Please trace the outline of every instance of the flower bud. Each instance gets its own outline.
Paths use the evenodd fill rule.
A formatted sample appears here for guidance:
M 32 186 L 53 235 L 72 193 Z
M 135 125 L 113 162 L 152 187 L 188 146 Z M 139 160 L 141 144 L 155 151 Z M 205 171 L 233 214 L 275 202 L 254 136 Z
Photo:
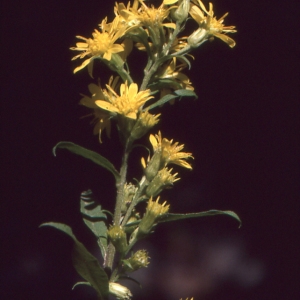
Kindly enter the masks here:
M 129 289 L 126 287 L 114 282 L 109 282 L 109 293 L 113 295 L 119 300 L 130 300 L 132 296 L 132 295 Z
M 132 272 L 137 270 L 141 268 L 147 267 L 149 263 L 149 257 L 147 251 L 143 250 L 139 250 L 128 259 L 127 260 L 123 260 L 123 265 L 124 263 L 123 269 L 127 272 Z
M 176 177 L 178 173 L 172 174 L 171 173 L 172 169 L 163 168 L 163 169 L 159 171 L 152 181 L 151 181 L 146 190 L 146 195 L 149 197 L 156 196 L 164 189 L 173 185 L 173 183 L 179 180 L 181 178 L 176 178 Z
M 207 40 L 207 32 L 206 30 L 202 28 L 199 28 L 191 34 L 188 38 L 187 40 L 189 45 L 193 48 L 196 48 L 200 46 L 203 42 Z
M 141 238 L 149 234 L 151 231 L 156 222 L 156 220 L 158 217 L 163 215 L 167 213 L 169 209 L 169 205 L 166 205 L 166 201 L 162 204 L 158 203 L 160 197 L 158 197 L 156 201 L 152 201 L 152 198 L 149 199 L 146 211 L 139 225 L 136 238 Z
M 122 226 L 115 225 L 110 227 L 107 233 L 112 243 L 116 249 L 116 250 L 122 254 L 125 253 L 128 246 L 126 233 L 124 231 L 121 227 Z
M 159 150 L 155 152 L 144 170 L 144 173 L 148 181 L 152 181 L 153 179 L 157 174 L 161 167 L 161 150 L 160 152 Z
M 132 201 L 133 198 L 137 190 L 136 186 L 130 183 L 128 184 L 126 183 L 124 187 L 124 200 L 122 204 L 121 212 L 125 214 L 128 208 L 128 207 Z
M 178 22 L 181 23 L 185 21 L 187 19 L 190 7 L 190 0 L 182 0 L 177 8 L 178 9 L 172 9 L 171 12 L 171 16 L 173 20 Z
M 130 137 L 131 133 L 132 130 L 137 120 L 129 118 L 123 115 L 117 115 L 117 121 L 119 132 L 121 133 L 120 136 L 122 142 L 125 143 L 126 140 Z
M 158 123 L 160 114 L 156 115 L 151 115 L 153 114 L 148 113 L 148 111 L 143 111 L 145 112 L 141 112 L 131 132 L 131 137 L 135 140 L 140 138 L 145 134 L 149 131 L 148 130 Z

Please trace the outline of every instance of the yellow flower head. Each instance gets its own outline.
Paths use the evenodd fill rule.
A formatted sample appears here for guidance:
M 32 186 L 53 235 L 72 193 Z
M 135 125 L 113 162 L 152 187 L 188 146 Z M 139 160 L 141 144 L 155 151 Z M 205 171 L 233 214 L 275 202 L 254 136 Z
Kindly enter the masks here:
M 71 47 L 70 50 L 80 51 L 84 52 L 72 58 L 72 60 L 79 58 L 83 58 L 89 55 L 89 58 L 84 61 L 81 66 L 74 69 L 74 73 L 80 70 L 89 64 L 94 58 L 100 57 L 109 61 L 110 61 L 113 53 L 118 53 L 124 51 L 124 47 L 119 44 L 114 44 L 118 39 L 124 36 L 127 28 L 123 25 L 120 29 L 119 23 L 119 19 L 117 16 L 112 23 L 108 24 L 106 17 L 99 26 L 101 30 L 101 32 L 95 29 L 94 33 L 92 34 L 93 38 L 85 38 L 81 36 L 76 37 L 86 42 L 77 42 L 75 47 Z
M 133 128 L 132 127 L 131 136 L 132 138 L 137 139 L 141 138 L 143 135 L 147 133 L 149 129 L 150 129 L 158 123 L 159 121 L 160 114 L 154 115 L 150 114 L 147 110 L 140 113 L 139 114 L 137 120 Z
M 149 197 L 153 196 L 153 197 L 158 195 L 159 194 L 160 194 L 163 189 L 170 188 L 172 187 L 174 182 L 178 181 L 180 178 L 177 177 L 178 173 L 172 174 L 172 169 L 169 169 L 165 167 L 166 168 L 161 169 L 150 183 L 147 188 L 146 191 L 146 195 Z
M 125 24 L 130 27 L 133 28 L 139 27 L 140 21 L 132 17 L 137 13 L 138 4 L 139 6 L 138 0 L 135 0 L 132 6 L 130 2 L 128 2 L 127 7 L 123 4 L 125 3 L 115 3 L 114 11 L 115 15 L 119 17 L 120 18 L 120 22 L 121 24 Z
M 148 266 L 150 257 L 149 256 L 147 251 L 145 250 L 138 250 L 138 251 L 134 253 L 131 257 L 126 260 L 123 260 L 124 270 L 127 272 L 132 272 L 137 270 L 141 268 L 144 268 Z
M 153 227 L 156 223 L 158 218 L 163 215 L 167 213 L 169 210 L 169 205 L 166 205 L 166 200 L 162 205 L 158 202 L 160 197 L 158 197 L 156 201 L 152 201 L 152 197 L 148 200 L 148 204 L 146 210 L 146 211 L 139 225 L 137 234 L 137 238 L 141 238 L 150 233 Z
M 112 96 L 109 99 L 110 103 L 102 99 L 95 102 L 97 106 L 113 114 L 119 114 L 131 119 L 137 119 L 138 112 L 142 109 L 143 105 L 149 100 L 153 98 L 153 96 L 150 96 L 150 89 L 144 91 L 138 92 L 138 85 L 135 83 L 131 83 L 128 87 L 127 81 L 120 86 L 120 94 L 118 96 L 111 86 L 107 85 L 107 89 L 111 92 Z
M 177 66 L 177 62 L 176 57 L 172 57 L 174 58 L 170 61 L 170 63 L 163 65 L 158 71 L 156 75 L 158 78 L 167 79 L 172 79 L 174 80 L 174 84 L 170 83 L 169 85 L 171 85 L 169 87 L 175 90 L 177 89 L 181 89 L 194 90 L 192 84 L 187 76 L 183 73 L 181 71 L 187 67 L 186 63 L 182 63 L 178 65 Z
M 145 215 L 144 217 L 151 214 L 152 215 L 156 218 L 157 218 L 165 214 L 169 211 L 169 206 L 166 201 L 161 204 L 159 202 L 160 197 L 157 197 L 157 200 L 155 201 L 152 200 L 152 198 L 149 199 Z
M 231 47 L 235 47 L 235 41 L 226 35 L 226 33 L 232 33 L 236 32 L 235 26 L 224 26 L 223 22 L 228 13 L 224 14 L 218 21 L 214 15 L 213 7 L 212 3 L 209 3 L 209 9 L 208 12 L 201 0 L 194 0 L 192 1 L 197 4 L 192 4 L 189 12 L 193 19 L 197 22 L 199 26 L 207 31 L 208 37 L 210 36 L 219 38 L 226 43 Z
M 161 152 L 161 160 L 163 161 L 165 165 L 170 164 L 175 164 L 184 167 L 188 169 L 192 169 L 191 165 L 186 161 L 189 158 L 193 158 L 192 153 L 180 152 L 184 148 L 184 144 L 180 145 L 176 141 L 173 145 L 173 140 L 169 140 L 165 138 L 162 138 L 160 130 L 154 137 L 154 135 L 150 135 L 150 141 L 153 147 L 154 152 Z
M 142 1 L 144 0 L 139 0 L 141 7 L 138 9 L 124 9 L 122 10 L 122 14 L 124 17 L 126 13 L 126 18 L 129 23 L 137 24 L 139 22 L 140 26 L 144 26 L 150 28 L 157 28 L 163 26 L 175 29 L 176 25 L 173 23 L 163 23 L 164 20 L 168 17 L 170 10 L 171 9 L 167 7 L 162 4 L 160 7 L 156 8 L 152 5 L 149 7 Z
M 81 94 L 83 97 L 79 103 L 84 106 L 93 109 L 93 113 L 86 116 L 94 116 L 93 120 L 90 123 L 95 124 L 93 132 L 95 135 L 99 133 L 99 140 L 101 144 L 102 142 L 101 135 L 103 130 L 105 129 L 108 137 L 110 137 L 111 127 L 110 117 L 110 113 L 100 108 L 96 104 L 97 99 L 104 99 L 108 102 L 112 95 L 110 91 L 101 88 L 100 83 L 97 85 L 93 83 L 89 84 L 88 88 L 91 94 L 91 97 Z M 109 80 L 109 85 L 115 88 L 118 83 L 119 77 L 114 78 L 111 76 Z

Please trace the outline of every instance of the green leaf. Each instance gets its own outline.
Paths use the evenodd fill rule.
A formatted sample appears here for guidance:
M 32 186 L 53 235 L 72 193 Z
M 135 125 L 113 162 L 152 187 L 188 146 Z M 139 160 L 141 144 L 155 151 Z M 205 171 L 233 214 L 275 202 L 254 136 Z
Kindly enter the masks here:
M 171 94 L 167 94 L 169 95 L 166 95 L 160 99 L 156 102 L 146 108 L 145 110 L 150 110 L 158 106 L 160 106 L 164 104 L 177 97 L 179 96 L 177 95 Z
M 177 89 L 179 90 L 175 90 L 174 93 L 179 96 L 182 97 L 188 97 L 192 96 L 196 98 L 198 98 L 195 92 L 191 90 L 183 89 Z
M 120 176 L 120 175 L 111 162 L 104 157 L 99 154 L 95 152 L 82 147 L 71 142 L 59 142 L 53 149 L 53 153 L 55 157 L 57 148 L 66 149 L 74 153 L 90 160 L 106 169 L 112 173 L 117 181 L 119 180 Z
M 239 217 L 235 212 L 231 211 L 211 210 L 207 211 L 195 213 L 181 214 L 172 214 L 170 213 L 163 215 L 159 218 L 157 220 L 158 223 L 165 222 L 174 221 L 191 218 L 202 217 L 218 215 L 225 215 L 229 216 L 233 218 L 239 222 L 239 227 L 241 227 L 242 223 Z
M 88 282 L 77 282 L 77 283 L 73 285 L 72 289 L 73 291 L 75 287 L 79 285 L 85 285 L 90 286 L 92 285 Z
M 91 190 L 87 190 L 87 191 L 82 192 L 80 198 L 81 199 L 80 204 L 80 210 L 83 215 L 93 219 L 107 220 L 106 214 L 102 211 L 101 206 L 101 205 L 97 203 L 95 199 Z
M 83 220 L 84 222 L 97 238 L 97 241 L 101 251 L 103 258 L 105 258 L 107 250 L 107 228 L 105 222 L 104 222 L 107 218 L 105 214 L 102 210 L 100 205 L 94 199 L 93 194 L 91 190 L 88 190 L 81 193 L 80 210 L 83 216 Z
M 129 280 L 134 282 L 135 283 L 142 289 L 142 287 L 141 283 L 137 280 L 127 275 L 123 275 L 118 278 L 121 280 Z
M 190 62 L 185 56 L 181 55 L 179 56 L 175 56 L 179 59 L 177 60 L 183 61 L 184 64 L 185 62 L 188 66 L 189 71 L 191 68 L 191 63 Z
M 72 253 L 72 257 L 73 265 L 78 273 L 80 275 L 89 282 L 91 286 L 95 289 L 98 295 L 98 299 L 103 300 L 107 298 L 109 293 L 109 281 L 107 275 L 104 270 L 99 264 L 98 260 L 89 252 L 81 242 L 77 240 L 77 239 L 73 233 L 71 228 L 67 225 L 61 223 L 51 222 L 40 224 L 40 227 L 45 226 L 50 226 L 62 231 L 68 235 L 73 239 L 74 243 Z
M 149 88 L 152 90 L 156 91 L 161 90 L 164 88 L 168 88 L 175 89 L 173 90 L 179 89 L 182 87 L 180 83 L 173 79 L 158 79 L 154 81 L 147 86 Z
M 96 290 L 100 300 L 107 298 L 109 293 L 109 281 L 106 273 L 102 267 L 100 267 L 98 260 L 88 251 L 82 243 L 77 242 L 73 248 L 72 257 L 73 264 L 78 273 L 86 280 L 90 283 L 92 287 Z

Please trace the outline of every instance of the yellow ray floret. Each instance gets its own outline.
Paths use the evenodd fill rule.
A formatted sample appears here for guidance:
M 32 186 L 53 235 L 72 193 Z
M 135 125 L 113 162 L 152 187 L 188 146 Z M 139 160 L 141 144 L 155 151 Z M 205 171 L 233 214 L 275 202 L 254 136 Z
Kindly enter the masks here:
M 204 29 L 208 32 L 208 36 L 214 36 L 220 39 L 226 43 L 231 47 L 235 47 L 235 41 L 226 35 L 226 33 L 232 33 L 236 32 L 235 26 L 224 26 L 223 22 L 228 13 L 224 14 L 218 21 L 214 15 L 213 4 L 209 2 L 209 10 L 206 9 L 202 1 L 198 0 L 192 0 L 196 4 L 192 4 L 189 12 L 193 19 L 197 22 L 200 27 Z
M 169 140 L 165 138 L 162 138 L 160 130 L 154 137 L 154 135 L 150 135 L 150 141 L 152 145 L 154 152 L 161 152 L 161 159 L 165 162 L 166 166 L 168 164 L 175 164 L 183 167 L 188 169 L 192 169 L 192 168 L 191 164 L 186 161 L 189 158 L 193 158 L 192 153 L 182 152 L 180 151 L 184 148 L 184 144 L 180 145 L 179 144 L 178 142 L 173 143 L 173 140 Z
M 142 109 L 143 105 L 149 100 L 153 98 L 150 94 L 150 89 L 138 92 L 138 86 L 136 83 L 132 83 L 128 86 L 127 80 L 125 83 L 120 85 L 120 95 L 117 95 L 113 89 L 107 84 L 107 89 L 110 90 L 114 97 L 110 97 L 109 102 L 101 99 L 95 102 L 97 106 L 114 114 L 120 114 L 132 119 L 137 119 L 138 112 Z
M 119 17 L 116 17 L 112 23 L 108 24 L 106 17 L 99 26 L 101 30 L 101 32 L 95 29 L 94 33 L 92 34 L 93 38 L 86 38 L 81 36 L 77 36 L 77 38 L 85 41 L 76 43 L 76 47 L 72 47 L 69 49 L 77 51 L 82 51 L 82 53 L 72 58 L 72 60 L 79 58 L 83 58 L 87 56 L 90 57 L 84 61 L 80 66 L 74 69 L 74 73 L 80 70 L 92 62 L 92 60 L 98 57 L 110 61 L 113 53 L 119 53 L 124 51 L 124 47 L 119 44 L 114 44 L 119 38 L 123 37 L 127 29 L 125 25 L 120 27 L 120 22 Z

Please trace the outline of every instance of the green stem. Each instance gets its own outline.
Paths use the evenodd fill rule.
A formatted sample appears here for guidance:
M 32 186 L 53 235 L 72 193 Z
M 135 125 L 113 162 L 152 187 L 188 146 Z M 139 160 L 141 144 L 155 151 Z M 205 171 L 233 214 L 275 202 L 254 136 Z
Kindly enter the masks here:
M 119 225 L 121 220 L 121 210 L 122 204 L 124 200 L 124 187 L 126 183 L 127 170 L 128 164 L 128 159 L 130 150 L 130 143 L 128 139 L 125 145 L 124 151 L 121 168 L 120 171 L 120 179 L 116 184 L 117 190 L 117 194 L 116 203 L 113 221 L 114 225 Z M 108 247 L 107 256 L 105 260 L 105 267 L 107 267 L 111 269 L 112 270 L 114 260 L 115 252 L 115 247 L 111 244 L 113 243 L 109 243 Z
M 125 226 L 127 222 L 131 215 L 132 211 L 137 204 L 141 195 L 143 192 L 145 188 L 149 183 L 144 175 L 140 182 L 139 188 L 137 192 L 132 200 L 132 201 L 122 221 L 122 226 Z
M 170 49 L 173 44 L 176 37 L 180 31 L 181 29 L 180 23 L 176 22 L 176 27 L 169 40 L 166 46 L 161 48 L 162 50 L 154 59 L 152 66 L 148 69 L 148 68 L 144 70 L 145 77 L 144 75 L 143 81 L 141 85 L 140 91 L 146 90 L 147 87 L 151 78 L 155 73 L 165 57 L 169 52 Z
M 121 216 L 121 209 L 124 198 L 124 188 L 126 181 L 128 163 L 129 151 L 129 140 L 127 140 L 125 146 L 124 153 L 122 161 L 122 165 L 120 171 L 120 180 L 116 183 L 117 189 L 117 195 L 115 211 L 114 216 L 114 225 L 118 225 L 120 224 Z

